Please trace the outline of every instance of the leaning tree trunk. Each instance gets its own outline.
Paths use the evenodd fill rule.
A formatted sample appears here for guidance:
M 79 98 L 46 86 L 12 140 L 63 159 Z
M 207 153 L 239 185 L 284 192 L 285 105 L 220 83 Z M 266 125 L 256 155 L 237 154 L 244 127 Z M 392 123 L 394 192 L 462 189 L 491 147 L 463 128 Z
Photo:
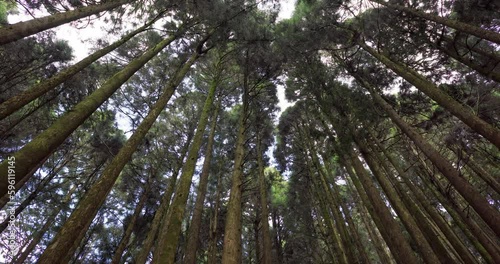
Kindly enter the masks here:
M 230 193 L 229 203 L 227 209 L 222 257 L 222 264 L 237 264 L 241 263 L 242 254 L 241 243 L 241 237 L 242 225 L 241 221 L 242 217 L 242 204 L 241 206 L 242 192 L 243 162 L 245 154 L 245 143 L 246 139 L 245 135 L 249 108 L 248 103 L 248 77 L 245 73 L 244 80 L 243 104 L 238 123 L 238 134 L 235 148 L 234 169 L 231 177 L 232 183 Z
M 180 156 L 176 164 L 175 171 L 169 180 L 167 188 L 163 195 L 159 206 L 156 211 L 149 230 L 140 250 L 135 259 L 135 263 L 140 264 L 146 263 L 149 255 L 154 243 L 158 236 L 158 230 L 161 229 L 161 225 L 168 211 L 173 193 L 174 193 L 177 181 L 177 179 L 182 167 L 182 165 L 189 149 L 190 143 L 194 133 L 192 129 L 187 136 L 186 141 L 182 148 L 180 152 Z
M 132 0 L 116 0 L 114 1 L 105 1 L 104 3 L 97 5 L 90 5 L 66 12 L 53 14 L 45 17 L 32 19 L 24 22 L 20 22 L 0 28 L 0 45 L 6 44 L 45 30 L 85 17 L 115 8 L 131 1 Z
M 130 220 L 126 227 L 123 235 L 111 261 L 112 264 L 119 264 L 121 260 L 123 253 L 126 248 L 135 226 L 137 220 L 140 215 L 149 195 L 151 178 L 149 178 L 146 184 L 143 189 L 143 192 L 137 204 Z M 153 175 L 149 176 L 153 177 Z
M 404 237 L 397 221 L 393 218 L 391 214 L 370 177 L 367 173 L 361 162 L 352 149 L 349 158 L 351 162 L 345 162 L 347 166 L 346 167 L 359 194 L 368 211 L 372 217 L 389 247 L 392 254 L 398 263 L 412 263 L 417 264 L 419 261 L 408 242 Z M 351 163 L 355 170 L 356 174 L 349 172 L 351 168 L 347 165 Z
M 461 177 L 459 173 L 448 160 L 441 156 L 439 152 L 418 133 L 415 129 L 411 127 L 403 120 L 399 116 L 393 108 L 376 92 L 372 86 L 363 79 L 358 76 L 354 76 L 362 85 L 368 89 L 374 100 L 389 116 L 392 121 L 406 134 L 429 159 L 465 199 L 492 230 L 498 235 L 500 235 L 500 213 L 495 209 L 491 207 L 487 199 L 486 199 L 465 179 Z
M 65 69 L 49 79 L 41 82 L 33 86 L 29 89 L 8 99 L 0 104 L 0 121 L 29 103 L 63 83 L 76 74 L 91 64 L 112 51 L 122 45 L 136 35 L 146 30 L 151 25 L 159 19 L 160 15 L 157 16 L 157 17 L 136 30 L 125 35 L 121 39 L 106 47 L 97 51 L 83 59 L 77 63 Z
M 439 89 L 437 86 L 415 71 L 401 64 L 394 61 L 382 54 L 377 52 L 372 48 L 368 46 L 362 41 L 358 41 L 358 44 L 365 50 L 397 74 L 413 85 L 419 90 L 428 96 L 450 112 L 452 114 L 461 120 L 471 128 L 492 143 L 498 148 L 500 148 L 500 130 L 494 127 L 477 116 L 464 106 L 447 94 Z
M 173 94 L 177 86 L 183 79 L 200 54 L 196 51 L 177 73 L 144 119 L 133 134 L 105 169 L 102 176 L 92 187 L 79 203 L 77 207 L 39 259 L 39 263 L 67 263 L 71 258 L 102 204 L 104 203 L 107 196 L 121 172 L 145 137 L 149 130 L 165 107 Z
M 440 16 L 429 13 L 422 12 L 418 10 L 395 4 L 390 4 L 381 0 L 369 0 L 371 1 L 390 8 L 406 12 L 415 16 L 429 20 L 452 28 L 478 37 L 484 39 L 491 41 L 497 44 L 500 44 L 500 34 L 496 32 L 488 30 L 472 25 L 455 20 L 448 19 Z
M 392 166 L 396 171 L 405 184 L 410 190 L 418 201 L 420 201 L 420 205 L 422 206 L 429 216 L 452 246 L 456 251 L 464 263 L 469 264 L 477 264 L 478 262 L 465 245 L 443 218 L 437 211 L 430 203 L 423 193 L 409 180 L 409 176 L 392 156 L 382 145 L 376 138 L 371 136 L 377 140 L 376 144 L 382 152 Z
M 210 110 L 213 104 L 216 89 L 218 85 L 218 81 L 214 79 L 211 85 L 201 113 L 194 137 L 189 150 L 186 163 L 184 164 L 177 188 L 172 202 L 161 229 L 158 238 L 158 243 L 154 250 L 152 264 L 165 263 L 174 264 L 181 228 L 192 179 L 198 158 L 198 153 L 203 141 L 203 137 L 208 121 Z
M 204 202 L 207 191 L 208 182 L 213 152 L 213 148 L 218 114 L 222 101 L 221 98 L 213 114 L 211 126 L 206 149 L 204 161 L 199 181 L 197 194 L 190 227 L 187 239 L 186 250 L 183 263 L 190 264 L 196 264 L 196 255 L 198 248 L 199 233 L 201 226 Z
M 122 70 L 106 81 L 101 87 L 75 106 L 72 110 L 68 111 L 48 128 L 21 149 L 14 154 L 16 169 L 15 182 L 16 191 L 20 189 L 24 183 L 28 180 L 30 173 L 35 171 L 40 166 L 42 161 L 54 152 L 66 139 L 75 130 L 124 83 L 137 71 L 164 48 L 177 38 L 177 34 L 163 40 L 147 51 L 141 56 L 130 63 Z M 7 191 L 7 181 L 3 180 L 8 178 L 8 160 L 5 160 L 0 166 L 0 196 L 3 196 Z

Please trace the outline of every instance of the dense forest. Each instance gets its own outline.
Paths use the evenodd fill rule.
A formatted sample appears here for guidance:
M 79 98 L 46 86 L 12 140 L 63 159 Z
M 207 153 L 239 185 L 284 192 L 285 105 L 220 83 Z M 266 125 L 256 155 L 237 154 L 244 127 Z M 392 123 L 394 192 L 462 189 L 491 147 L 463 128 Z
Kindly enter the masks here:
M 500 2 L 493 0 L 296 0 L 291 18 L 278 17 L 283 3 L 271 0 L 14 0 L 0 0 L 0 263 L 217 263 L 232 264 L 383 263 L 426 264 L 445 263 L 500 263 Z M 86 55 L 55 34 L 67 25 L 81 31 L 93 24 L 102 25 L 103 37 L 82 43 L 90 51 Z M 284 93 L 291 106 L 282 109 L 278 93 Z M 24 14 L 24 22 L 9 23 L 11 16 Z

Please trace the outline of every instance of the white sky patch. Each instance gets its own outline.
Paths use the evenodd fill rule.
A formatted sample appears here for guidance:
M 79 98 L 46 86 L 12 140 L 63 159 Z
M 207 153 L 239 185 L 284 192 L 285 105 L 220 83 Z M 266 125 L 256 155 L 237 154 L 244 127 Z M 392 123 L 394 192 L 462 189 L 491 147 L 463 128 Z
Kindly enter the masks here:
M 278 20 L 288 19 L 291 18 L 292 15 L 295 9 L 295 6 L 296 0 L 282 0 L 280 4 L 281 4 L 281 8 L 279 13 L 278 16 Z

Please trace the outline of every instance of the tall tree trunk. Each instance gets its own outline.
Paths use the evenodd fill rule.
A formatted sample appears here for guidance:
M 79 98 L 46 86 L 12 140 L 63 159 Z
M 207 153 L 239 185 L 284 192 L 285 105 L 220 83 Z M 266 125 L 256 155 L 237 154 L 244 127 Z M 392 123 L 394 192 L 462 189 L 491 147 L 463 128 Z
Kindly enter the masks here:
M 154 250 L 152 263 L 166 263 L 173 264 L 175 260 L 179 237 L 180 237 L 182 221 L 183 219 L 192 179 L 198 158 L 198 153 L 202 143 L 204 134 L 208 121 L 210 111 L 214 101 L 216 89 L 218 85 L 218 81 L 214 79 L 211 85 L 206 99 L 203 108 L 190 149 L 188 153 L 187 160 L 183 167 L 179 184 L 177 188 L 171 205 L 165 219 L 161 230 L 158 237 L 158 243 Z
M 162 197 L 159 207 L 156 211 L 150 228 L 139 252 L 134 262 L 138 264 L 142 264 L 147 263 L 148 257 L 155 242 L 158 236 L 158 230 L 160 230 L 164 217 L 165 219 L 169 208 L 171 199 L 175 190 L 176 185 L 178 176 L 180 172 L 189 148 L 194 131 L 190 131 L 186 138 L 186 141 L 180 152 L 180 155 L 173 173 L 169 180 L 168 186 Z
M 269 214 L 267 194 L 267 186 L 264 171 L 263 153 L 262 146 L 262 142 L 260 133 L 258 131 L 257 140 L 257 152 L 258 174 L 259 194 L 261 211 L 260 214 L 260 221 L 262 225 L 262 236 L 263 248 L 261 264 L 272 264 L 272 246 L 270 233 L 269 222 Z
M 182 80 L 196 60 L 200 55 L 197 50 L 175 75 L 155 104 L 133 134 L 106 168 L 99 180 L 95 183 L 82 200 L 45 251 L 40 258 L 39 263 L 62 263 L 70 260 L 79 243 L 84 236 L 91 223 L 113 186 L 121 171 L 131 158 L 137 147 L 141 144 L 149 130 L 165 107 L 175 90 L 177 86 Z
M 127 34 L 117 41 L 110 45 L 93 53 L 75 64 L 63 70 L 54 76 L 33 86 L 29 89 L 8 99 L 0 104 L 0 121 L 42 95 L 53 89 L 91 64 L 112 51 L 122 45 L 136 35 L 146 30 L 151 25 L 161 17 L 157 16 L 156 18 L 150 21 L 143 26 Z
M 137 204 L 130 220 L 125 229 L 124 233 L 116 250 L 115 251 L 113 258 L 111 262 L 113 264 L 119 264 L 121 260 L 123 253 L 126 248 L 135 226 L 137 220 L 140 215 L 148 197 L 150 189 L 150 184 L 151 178 L 149 178 L 143 189 L 143 192 Z M 149 176 L 153 178 L 153 175 Z
M 53 225 L 56 218 L 62 210 L 67 204 L 71 199 L 72 194 L 76 191 L 76 185 L 74 185 L 68 192 L 63 199 L 61 206 L 56 207 L 55 211 L 51 215 L 46 221 L 44 225 L 40 228 L 32 238 L 30 242 L 25 249 L 16 256 L 15 260 L 11 263 L 20 264 L 24 263 L 26 259 L 39 243 L 45 234 Z
M 23 22 L 20 22 L 0 28 L 0 45 L 6 44 L 45 30 L 85 17 L 115 8 L 126 3 L 133 2 L 130 0 L 118 0 L 114 1 L 107 1 L 101 4 L 95 5 L 90 5 L 66 12 L 53 14 L 45 17 L 37 18 Z
M 488 201 L 465 179 L 459 175 L 459 173 L 448 160 L 441 156 L 439 152 L 431 145 L 417 132 L 399 117 L 399 116 L 385 100 L 366 82 L 362 79 L 359 79 L 362 83 L 370 92 L 375 102 L 382 107 L 392 120 L 419 148 L 448 180 L 455 188 L 475 210 L 478 214 L 493 231 L 498 235 L 500 235 L 500 225 L 496 224 L 500 222 L 500 213 L 495 209 L 490 206 Z
M 478 37 L 484 39 L 491 41 L 497 44 L 500 44 L 500 34 L 496 32 L 488 30 L 472 25 L 455 20 L 448 19 L 440 16 L 429 13 L 427 13 L 411 8 L 395 4 L 391 4 L 380 0 L 369 0 L 371 1 L 390 8 L 406 12 L 415 16 L 422 18 L 444 25 L 455 29 Z
M 392 61 L 391 59 L 369 47 L 363 41 L 358 41 L 358 43 L 362 48 L 380 61 L 397 74 L 413 85 L 419 90 L 428 96 L 450 112 L 452 114 L 461 120 L 471 128 L 492 143 L 498 148 L 500 148 L 500 130 L 494 127 L 490 124 L 481 119 L 464 106 L 447 94 L 439 89 L 434 83 L 430 82 L 426 78 L 415 71 L 399 63 Z
M 218 114 L 222 101 L 221 98 L 215 109 L 212 118 L 212 122 L 210 128 L 203 166 L 199 181 L 197 194 L 190 227 L 189 229 L 186 246 L 186 251 L 183 263 L 190 264 L 195 264 L 197 259 L 196 258 L 199 242 L 199 234 L 201 225 L 203 210 L 206 194 L 213 152 L 213 148 Z
M 352 165 L 356 172 L 356 174 L 350 173 L 353 182 L 363 202 L 376 224 L 383 237 L 390 249 L 392 254 L 398 263 L 419 263 L 418 259 L 411 248 L 408 242 L 404 237 L 398 223 L 394 219 L 375 186 L 373 182 L 370 178 L 358 157 L 356 156 L 354 151 L 352 150 L 349 158 Z M 346 166 L 346 170 L 350 170 L 349 166 Z
M 14 154 L 16 169 L 16 190 L 19 190 L 30 175 L 29 173 L 41 166 L 40 162 L 54 152 L 66 139 L 75 130 L 102 104 L 124 83 L 139 69 L 173 41 L 177 38 L 177 33 L 163 40 L 147 51 L 141 56 L 130 63 L 122 70 L 109 79 L 98 89 L 57 120 L 48 128 L 21 149 Z M 7 191 L 7 181 L 2 180 L 7 178 L 8 164 L 6 160 L 0 164 L 0 196 L 3 196 Z
M 430 204 L 428 200 L 422 192 L 409 180 L 409 176 L 392 156 L 381 144 L 380 142 L 376 142 L 377 144 L 398 174 L 403 180 L 405 184 L 415 196 L 425 210 L 453 247 L 457 252 L 460 257 L 464 263 L 469 264 L 474 264 L 478 263 L 477 261 L 461 240 L 434 207 Z
M 209 242 L 208 253 L 208 257 L 207 264 L 217 264 L 217 243 L 218 233 L 219 209 L 221 204 L 221 200 L 223 188 L 222 176 L 220 171 L 217 178 L 217 188 L 215 200 L 215 204 L 213 210 L 213 215 L 211 219 L 210 226 Z M 222 168 L 222 162 L 219 162 L 219 168 Z
M 355 131 L 352 131 L 354 139 L 361 153 L 387 197 L 406 229 L 413 239 L 418 248 L 421 255 L 426 263 L 430 264 L 443 262 L 444 263 L 449 263 L 454 262 L 450 259 L 446 259 L 447 256 L 441 256 L 445 259 L 438 258 L 427 240 L 426 240 L 422 231 L 417 224 L 414 218 L 399 196 L 395 189 L 384 174 L 382 170 L 363 141 L 357 136 Z
M 225 226 L 224 241 L 222 257 L 222 264 L 241 264 L 241 239 L 242 225 L 241 221 L 242 215 L 242 207 L 241 203 L 242 195 L 242 187 L 243 167 L 242 169 L 245 153 L 246 129 L 249 109 L 248 102 L 248 75 L 246 72 L 244 77 L 243 104 L 242 111 L 239 118 L 238 125 L 238 134 L 235 149 L 234 166 L 231 178 L 232 182 L 230 192 L 229 203 L 227 209 L 227 213 Z

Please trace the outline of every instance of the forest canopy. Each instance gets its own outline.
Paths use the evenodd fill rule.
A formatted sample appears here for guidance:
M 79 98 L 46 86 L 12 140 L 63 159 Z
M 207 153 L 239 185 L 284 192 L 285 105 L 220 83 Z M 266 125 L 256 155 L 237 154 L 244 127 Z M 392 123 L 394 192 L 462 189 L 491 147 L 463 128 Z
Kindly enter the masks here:
M 408 263 L 500 263 L 500 6 L 497 1 L 477 0 L 408 1 L 404 0 L 295 0 L 291 16 L 283 17 L 283 10 L 291 7 L 290 1 L 194 0 L 2 0 L 0 10 L 0 263 L 221 263 L 225 264 Z M 77 31 L 77 40 L 63 37 Z M 23 22 L 10 22 L 21 16 Z

